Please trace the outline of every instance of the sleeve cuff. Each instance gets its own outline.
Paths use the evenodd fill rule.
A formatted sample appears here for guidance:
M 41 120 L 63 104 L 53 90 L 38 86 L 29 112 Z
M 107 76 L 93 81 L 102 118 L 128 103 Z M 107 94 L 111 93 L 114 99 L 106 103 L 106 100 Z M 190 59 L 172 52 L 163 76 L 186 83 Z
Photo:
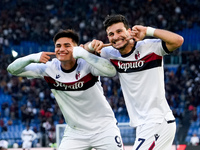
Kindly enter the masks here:
M 162 42 L 162 46 L 165 52 L 169 54 L 173 52 L 170 52 L 166 46 L 166 44 L 163 40 Z

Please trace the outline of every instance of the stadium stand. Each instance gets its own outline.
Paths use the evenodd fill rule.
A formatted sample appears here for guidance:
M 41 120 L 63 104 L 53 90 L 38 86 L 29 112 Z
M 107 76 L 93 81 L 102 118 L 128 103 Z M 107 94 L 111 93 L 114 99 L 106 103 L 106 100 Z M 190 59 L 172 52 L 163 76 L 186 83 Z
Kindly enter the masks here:
M 1 0 L 0 5 L 0 86 L 0 139 L 8 139 L 10 148 L 15 143 L 21 144 L 21 133 L 27 123 L 38 133 L 38 139 L 35 144 L 40 143 L 41 147 L 49 144 L 43 139 L 48 139 L 48 132 L 43 126 L 47 121 L 53 127 L 59 123 L 64 123 L 64 120 L 57 104 L 47 85 L 39 79 L 29 80 L 25 78 L 11 76 L 6 70 L 8 64 L 12 62 L 15 58 L 10 55 L 12 49 L 18 52 L 19 56 L 41 51 L 54 51 L 52 40 L 53 36 L 59 29 L 72 28 L 79 31 L 81 39 L 80 43 L 84 43 L 95 38 L 108 42 L 102 25 L 102 21 L 107 14 L 118 13 L 124 14 L 129 20 L 131 25 L 138 24 L 162 28 L 176 32 L 183 36 L 185 41 L 182 47 L 170 57 L 166 57 L 165 62 L 165 72 L 166 96 L 176 118 L 178 128 L 176 142 L 189 144 L 190 139 L 193 133 L 197 133 L 200 139 L 200 65 L 200 1 L 196 0 L 177 0 L 173 1 L 163 0 L 131 0 L 128 2 L 124 0 L 104 0 L 100 1 L 92 0 L 77 0 L 79 1 L 70 0 L 58 2 L 54 0 L 47 1 L 39 0 L 37 2 L 28 0 Z M 106 96 L 116 116 L 118 122 L 128 122 L 129 120 L 119 82 L 117 77 L 112 78 L 101 78 L 102 84 Z M 122 140 L 128 143 L 134 143 L 134 139 L 127 137 Z M 131 131 L 121 129 L 122 135 L 128 135 Z M 79 3 L 83 4 L 80 7 Z

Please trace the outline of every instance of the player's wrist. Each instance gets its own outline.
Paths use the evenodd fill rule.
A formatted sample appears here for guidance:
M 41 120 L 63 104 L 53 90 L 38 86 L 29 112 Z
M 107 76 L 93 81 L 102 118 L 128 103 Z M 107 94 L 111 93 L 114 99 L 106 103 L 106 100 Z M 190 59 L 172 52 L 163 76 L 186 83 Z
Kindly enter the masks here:
M 74 47 L 73 50 L 73 56 L 75 59 L 80 58 L 87 58 L 87 57 L 89 53 L 89 52 L 81 47 Z
M 28 55 L 27 57 L 30 57 L 28 58 L 32 61 L 30 62 L 38 63 L 40 60 L 41 54 L 42 56 L 42 52 L 38 52 L 40 53 L 36 53 Z
M 91 41 L 88 45 L 88 47 L 90 51 L 94 51 L 94 47 L 93 49 L 91 42 L 92 43 Z
M 156 29 L 152 27 L 147 27 L 146 34 L 146 36 L 154 36 L 154 33 Z

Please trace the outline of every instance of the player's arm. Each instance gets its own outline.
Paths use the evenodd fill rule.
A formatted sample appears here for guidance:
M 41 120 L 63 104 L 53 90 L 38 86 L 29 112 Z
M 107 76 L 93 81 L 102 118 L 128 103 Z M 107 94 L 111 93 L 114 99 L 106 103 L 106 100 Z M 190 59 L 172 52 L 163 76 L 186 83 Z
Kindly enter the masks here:
M 177 34 L 166 30 L 160 29 L 156 29 L 151 27 L 147 27 L 139 25 L 136 25 L 132 27 L 131 36 L 133 38 L 137 41 L 141 40 L 146 36 L 150 36 L 158 38 L 164 41 L 166 44 L 167 49 L 171 52 L 175 50 L 180 47 L 183 43 L 184 41 L 183 37 Z
M 24 131 L 22 131 L 21 136 L 22 141 L 24 141 Z
M 89 42 L 88 42 L 82 46 L 82 47 L 91 53 L 96 53 L 94 52 L 101 53 L 101 49 L 104 47 L 109 46 L 111 46 L 111 43 L 105 44 L 101 41 L 99 40 L 93 39 L 95 40 L 93 40 Z
M 37 134 L 33 131 L 32 132 L 32 137 L 31 141 L 33 141 L 37 138 Z
M 76 58 L 82 58 L 86 61 L 91 65 L 96 68 L 97 72 L 96 74 L 100 75 L 101 76 L 107 76 L 111 77 L 116 75 L 116 70 L 114 66 L 113 66 L 109 60 L 99 57 L 89 52 L 81 47 L 74 47 L 73 52 L 73 57 Z
M 7 67 L 7 71 L 12 74 L 17 76 L 34 77 L 38 77 L 38 76 L 40 69 L 32 63 L 45 63 L 50 59 L 50 55 L 55 55 L 55 53 L 49 52 L 39 52 L 41 53 L 31 54 L 17 59 L 13 62 Z

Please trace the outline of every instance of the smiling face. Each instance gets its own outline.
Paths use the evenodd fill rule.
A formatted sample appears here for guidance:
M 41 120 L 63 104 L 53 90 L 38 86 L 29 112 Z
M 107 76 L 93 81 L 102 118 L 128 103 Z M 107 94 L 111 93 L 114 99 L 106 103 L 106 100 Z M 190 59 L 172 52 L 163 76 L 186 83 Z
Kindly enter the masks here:
M 55 46 L 55 51 L 57 59 L 61 61 L 62 62 L 70 61 L 70 60 L 74 59 L 73 56 L 73 48 L 75 45 L 75 43 L 73 42 L 71 38 L 65 37 L 61 37 L 63 38 L 60 38 L 56 41 Z
M 115 48 L 119 50 L 121 54 L 124 54 L 128 52 L 126 51 L 130 51 L 126 49 L 126 48 L 129 43 L 129 40 L 131 39 L 128 39 L 130 34 L 130 29 L 127 30 L 122 22 L 117 23 L 113 24 L 106 29 L 107 34 L 109 41 L 112 45 Z

